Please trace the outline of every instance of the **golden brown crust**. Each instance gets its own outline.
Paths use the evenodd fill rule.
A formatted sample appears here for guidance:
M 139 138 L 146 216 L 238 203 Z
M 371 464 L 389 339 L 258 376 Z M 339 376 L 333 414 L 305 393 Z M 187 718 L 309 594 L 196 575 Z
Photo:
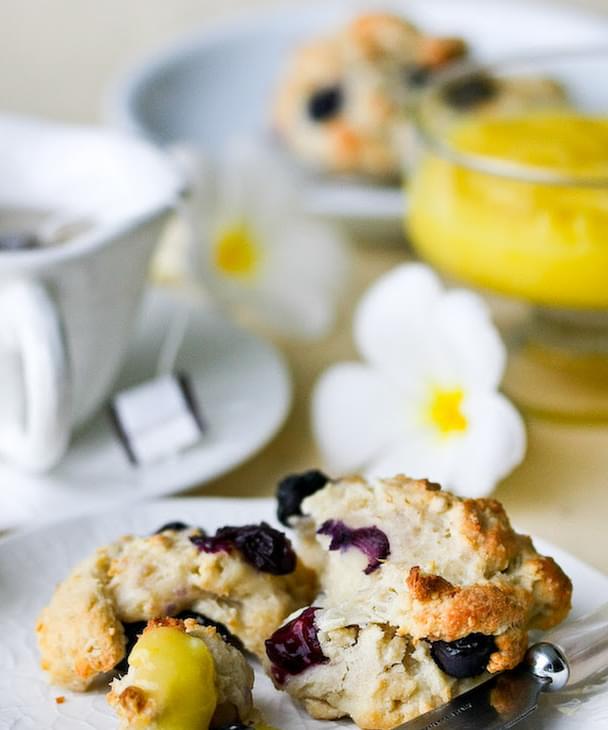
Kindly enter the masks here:
M 406 583 L 412 598 L 420 602 L 427 602 L 439 599 L 445 596 L 452 595 L 457 591 L 451 583 L 440 576 L 425 574 L 422 572 L 419 566 L 413 566 L 410 571 Z
M 160 617 L 149 620 L 143 632 L 144 633 L 157 628 L 175 628 L 185 633 L 186 629 L 185 623 L 183 620 L 172 617 Z
M 502 504 L 495 499 L 465 499 L 462 503 L 463 516 L 462 525 L 463 534 L 470 542 L 476 551 L 483 555 L 488 561 L 487 567 L 488 573 L 492 573 L 503 570 L 508 567 L 509 563 L 517 553 L 520 546 L 519 536 L 514 532 Z
M 136 722 L 140 723 L 147 718 L 152 719 L 155 715 L 154 703 L 146 692 L 138 686 L 130 685 L 114 697 L 108 695 L 108 701 L 115 706 L 124 721 L 129 724 Z
M 122 625 L 115 613 L 112 600 L 107 590 L 107 562 L 98 555 L 79 566 L 73 574 L 57 588 L 53 601 L 42 611 L 36 626 L 37 638 L 42 657 L 41 667 L 50 673 L 54 682 L 77 691 L 85 689 L 96 676 L 112 669 L 124 656 L 125 639 Z
M 461 38 L 447 38 L 427 37 L 421 39 L 417 56 L 417 60 L 421 65 L 433 68 L 438 68 L 453 60 L 464 56 L 467 49 L 466 44 Z
M 565 619 L 570 611 L 572 594 L 572 585 L 571 581 L 551 557 L 543 556 L 537 556 L 526 561 L 522 567 L 522 571 L 528 571 L 534 576 L 533 591 L 535 605 L 533 613 L 530 619 L 531 628 L 546 630 L 551 628 Z
M 532 597 L 524 590 L 506 583 L 490 583 L 465 586 L 454 586 L 439 576 L 421 574 L 419 569 L 413 568 L 408 577 L 408 588 L 413 599 L 412 610 L 420 637 L 435 640 L 453 641 L 474 632 L 492 635 L 503 635 L 506 631 L 520 646 L 527 636 L 527 621 L 532 604 Z M 512 667 L 522 659 L 518 655 Z M 504 648 L 512 653 L 511 646 Z M 507 661 L 506 653 L 502 660 Z
M 524 656 L 528 646 L 528 636 L 527 631 L 522 631 L 521 628 L 508 630 L 502 634 L 496 637 L 495 641 L 498 651 L 492 654 L 487 668 L 489 672 L 493 673 L 513 668 L 521 662 Z

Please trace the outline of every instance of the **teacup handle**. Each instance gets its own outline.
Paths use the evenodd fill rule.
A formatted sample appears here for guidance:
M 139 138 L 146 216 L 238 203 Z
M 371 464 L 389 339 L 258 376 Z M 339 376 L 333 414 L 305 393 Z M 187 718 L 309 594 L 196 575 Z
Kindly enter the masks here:
M 20 279 L 11 281 L 0 288 L 0 311 L 4 325 L 0 337 L 7 347 L 19 354 L 21 362 L 24 412 L 23 423 L 12 423 L 0 425 L 0 457 L 22 468 L 36 472 L 47 471 L 57 463 L 67 448 L 70 430 L 70 393 L 68 360 L 60 317 L 56 305 L 42 283 Z

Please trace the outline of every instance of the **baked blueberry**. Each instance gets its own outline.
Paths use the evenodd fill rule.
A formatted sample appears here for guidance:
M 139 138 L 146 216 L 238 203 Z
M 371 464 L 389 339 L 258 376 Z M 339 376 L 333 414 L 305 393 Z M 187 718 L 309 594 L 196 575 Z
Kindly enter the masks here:
M 309 99 L 307 108 L 308 114 L 313 120 L 320 122 L 324 122 L 334 117 L 339 113 L 343 103 L 343 91 L 338 85 L 334 86 L 323 88 L 314 93 Z
M 436 664 L 447 674 L 458 679 L 474 677 L 485 671 L 491 654 L 497 650 L 494 637 L 478 633 L 472 633 L 467 636 L 451 642 L 437 641 L 431 643 L 431 655 Z
M 412 64 L 407 66 L 404 71 L 406 81 L 411 87 L 418 88 L 424 87 L 430 81 L 432 74 L 432 70 L 427 66 L 420 64 Z
M 198 548 L 200 552 L 210 553 L 229 552 L 234 548 L 234 543 L 232 539 L 222 537 L 217 534 L 214 536 L 208 536 L 203 533 L 190 536 L 189 540 Z
M 240 639 L 233 634 L 223 623 L 214 620 L 202 614 L 189 610 L 184 610 L 176 615 L 175 618 L 183 620 L 189 619 L 193 619 L 203 626 L 210 626 L 214 627 L 223 639 L 232 646 L 240 651 L 244 651 L 244 646 Z
M 191 536 L 190 540 L 203 552 L 213 553 L 218 552 L 229 552 L 234 548 L 238 549 L 245 561 L 252 565 L 262 572 L 266 572 L 275 575 L 285 575 L 294 571 L 296 566 L 296 556 L 289 540 L 283 533 L 263 522 L 258 525 L 247 525 L 239 527 L 227 526 L 218 529 L 213 537 L 197 536 Z
M 289 475 L 280 481 L 277 490 L 277 516 L 281 524 L 290 527 L 289 518 L 296 516 L 302 516 L 301 505 L 303 500 L 323 488 L 330 480 L 321 470 L 310 470 L 302 473 Z
M 346 550 L 352 546 L 364 553 L 368 558 L 368 564 L 364 571 L 365 574 L 369 574 L 377 570 L 390 554 L 390 544 L 385 532 L 374 526 L 352 529 L 340 520 L 326 520 L 317 531 L 317 534 L 331 536 L 329 551 L 340 550 Z
M 283 684 L 289 675 L 297 675 L 312 666 L 326 663 L 330 661 L 323 653 L 318 638 L 318 632 L 314 620 L 317 607 L 309 607 L 304 610 L 296 617 L 277 630 L 270 638 L 265 641 L 266 654 L 272 663 L 272 675 L 279 684 Z
M 165 531 L 182 531 L 187 529 L 190 527 L 186 523 L 179 521 L 173 521 L 175 522 L 170 522 L 163 525 L 156 530 L 154 534 L 159 534 Z
M 139 637 L 143 632 L 147 625 L 148 621 L 136 621 L 138 622 L 123 623 L 123 627 L 125 634 L 125 653 L 124 657 L 114 669 L 121 675 L 126 674 L 128 670 L 128 658 Z
M 486 75 L 481 73 L 476 73 L 460 79 L 456 79 L 446 84 L 443 90 L 443 97 L 446 103 L 453 108 L 461 111 L 465 111 L 493 98 L 498 94 L 498 87 L 495 81 Z

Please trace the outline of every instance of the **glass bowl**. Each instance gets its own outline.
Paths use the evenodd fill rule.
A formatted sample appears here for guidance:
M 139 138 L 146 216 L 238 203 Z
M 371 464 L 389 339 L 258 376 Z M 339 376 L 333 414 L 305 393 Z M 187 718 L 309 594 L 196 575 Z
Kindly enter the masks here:
M 608 47 L 600 49 L 550 53 L 484 65 L 466 65 L 441 76 L 422 94 L 415 113 L 406 174 L 408 189 L 407 234 L 419 255 L 447 276 L 492 295 L 511 352 L 505 384 L 506 391 L 523 407 L 541 414 L 586 421 L 608 420 L 608 83 Z

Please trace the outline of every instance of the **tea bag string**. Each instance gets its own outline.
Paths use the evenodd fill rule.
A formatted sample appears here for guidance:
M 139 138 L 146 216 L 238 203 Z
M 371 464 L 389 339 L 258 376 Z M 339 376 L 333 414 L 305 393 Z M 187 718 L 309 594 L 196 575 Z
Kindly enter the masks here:
M 190 311 L 189 307 L 179 302 L 175 307 L 170 319 L 169 325 L 160 347 L 156 370 L 158 376 L 170 375 L 174 373 L 178 355 L 185 337 L 190 317 Z
M 187 237 L 187 247 L 190 251 L 195 245 L 196 234 L 188 199 L 192 198 L 197 188 L 201 183 L 201 153 L 188 145 L 178 144 L 170 147 L 170 154 L 185 182 L 182 197 L 176 209 L 176 214 L 182 221 Z M 157 376 L 168 375 L 174 372 L 178 355 L 186 334 L 190 317 L 190 307 L 180 301 L 176 306 L 170 320 L 168 329 L 160 347 L 157 365 Z

